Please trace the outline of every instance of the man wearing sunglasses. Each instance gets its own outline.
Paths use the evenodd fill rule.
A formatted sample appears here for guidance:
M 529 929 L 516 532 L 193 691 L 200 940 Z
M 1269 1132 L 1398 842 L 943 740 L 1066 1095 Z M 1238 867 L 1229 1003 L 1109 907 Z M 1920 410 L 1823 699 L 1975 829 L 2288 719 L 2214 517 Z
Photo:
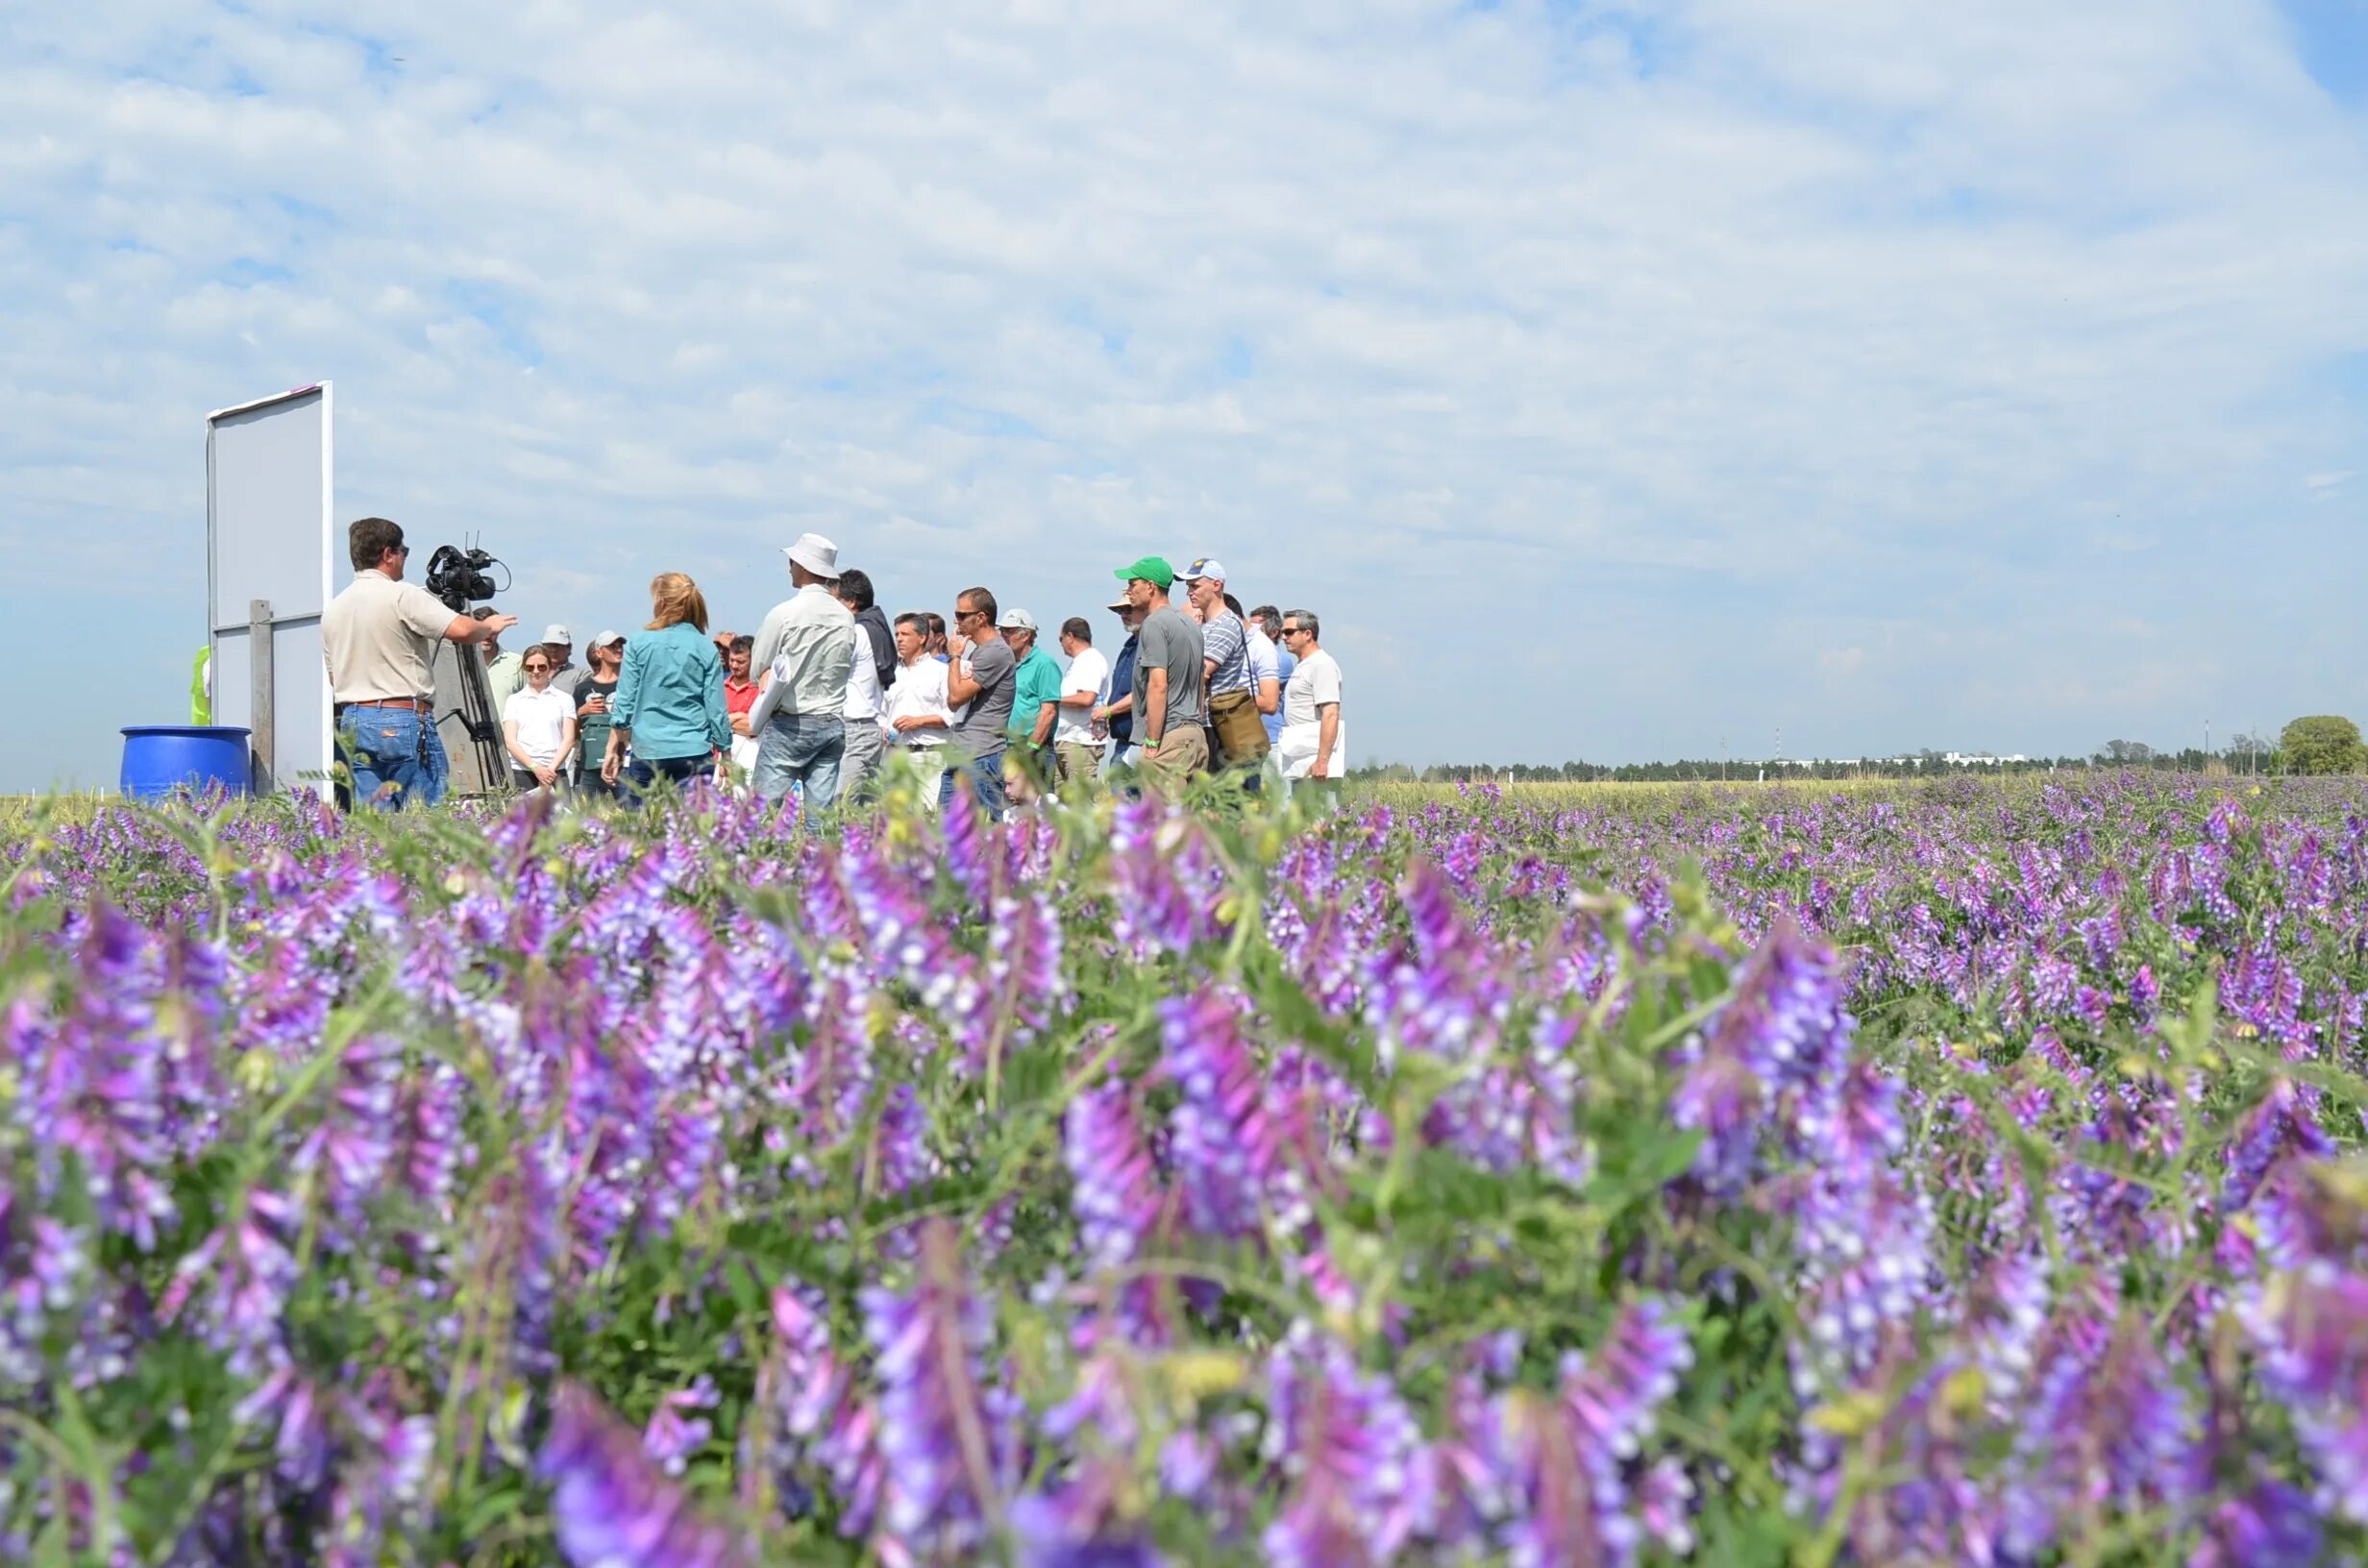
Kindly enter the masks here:
M 433 720 L 431 656 L 438 639 L 468 646 L 484 643 L 518 624 L 514 616 L 457 614 L 421 587 L 403 581 L 409 551 L 400 526 L 381 517 L 358 519 L 349 527 L 349 554 L 357 576 L 325 609 L 321 623 L 323 649 L 337 717 L 339 760 L 351 771 L 353 799 L 375 809 L 399 809 L 410 803 L 434 804 L 444 793 L 450 768 Z
M 992 593 L 981 586 L 959 593 L 948 646 L 947 696 L 957 714 L 950 744 L 956 759 L 941 777 L 940 804 L 950 805 L 958 785 L 969 790 L 995 819 L 1000 820 L 1009 805 L 1001 772 L 1016 692 L 1016 656 L 998 625 L 998 604 Z
M 1297 780 L 1337 781 L 1346 774 L 1346 752 L 1341 710 L 1342 675 L 1336 660 L 1319 645 L 1320 621 L 1315 612 L 1295 608 L 1282 614 L 1282 631 L 1285 644 L 1298 661 L 1284 699 L 1284 727 L 1277 750 L 1288 792 Z M 1329 785 L 1332 797 L 1337 800 L 1338 785 Z

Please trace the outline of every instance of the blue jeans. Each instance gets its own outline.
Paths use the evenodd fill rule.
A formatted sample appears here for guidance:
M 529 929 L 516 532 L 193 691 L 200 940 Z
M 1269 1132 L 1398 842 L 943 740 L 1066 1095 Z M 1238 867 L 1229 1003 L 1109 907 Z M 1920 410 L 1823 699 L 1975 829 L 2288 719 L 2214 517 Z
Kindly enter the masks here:
M 774 803 L 787 796 L 793 784 L 802 784 L 802 809 L 811 813 L 829 809 L 837 796 L 841 760 L 845 749 L 846 723 L 840 716 L 785 713 L 768 721 L 752 773 L 753 795 L 759 799 Z
M 616 790 L 617 797 L 631 802 L 637 802 L 654 789 L 659 780 L 666 781 L 678 791 L 687 790 L 694 780 L 712 775 L 714 764 L 711 756 L 703 754 L 678 758 L 638 758 L 621 770 Z
M 999 753 L 986 758 L 971 758 L 950 763 L 941 776 L 939 801 L 941 809 L 950 807 L 959 779 L 961 788 L 975 797 L 994 819 L 1000 820 L 1008 806 L 1002 770 L 1003 756 Z
M 402 708 L 357 705 L 347 708 L 339 721 L 338 748 L 353 774 L 353 798 L 359 806 L 395 811 L 413 803 L 431 807 L 444 796 L 450 767 L 437 728 L 429 716 Z

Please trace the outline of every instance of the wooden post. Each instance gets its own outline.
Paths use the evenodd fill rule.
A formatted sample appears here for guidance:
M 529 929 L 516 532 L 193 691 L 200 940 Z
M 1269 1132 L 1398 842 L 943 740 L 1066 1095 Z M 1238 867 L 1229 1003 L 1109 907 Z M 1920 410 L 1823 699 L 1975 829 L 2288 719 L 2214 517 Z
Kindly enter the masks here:
M 275 688 L 273 659 L 274 631 L 271 601 L 258 599 L 250 600 L 249 626 L 249 650 L 251 680 L 250 723 L 253 756 L 251 790 L 258 796 L 272 794 L 276 788 L 273 772 L 275 758 Z

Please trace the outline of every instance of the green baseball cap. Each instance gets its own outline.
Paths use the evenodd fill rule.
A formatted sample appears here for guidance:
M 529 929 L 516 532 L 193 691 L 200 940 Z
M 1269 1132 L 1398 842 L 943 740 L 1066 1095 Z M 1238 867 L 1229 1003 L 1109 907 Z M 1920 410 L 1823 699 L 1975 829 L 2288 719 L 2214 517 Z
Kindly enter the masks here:
M 1147 579 L 1164 592 L 1172 586 L 1175 576 L 1174 571 L 1166 559 L 1155 556 L 1146 556 L 1127 566 L 1116 570 L 1114 576 L 1122 580 Z

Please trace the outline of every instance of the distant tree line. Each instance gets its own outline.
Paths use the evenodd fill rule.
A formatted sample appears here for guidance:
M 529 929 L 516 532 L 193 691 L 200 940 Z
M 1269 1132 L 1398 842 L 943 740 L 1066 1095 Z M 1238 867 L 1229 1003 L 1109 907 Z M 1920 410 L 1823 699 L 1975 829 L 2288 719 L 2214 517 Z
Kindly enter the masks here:
M 1806 761 L 1794 759 L 1700 759 L 1611 765 L 1573 760 L 1557 765 L 1461 763 L 1424 767 L 1370 762 L 1351 770 L 1349 777 L 1372 781 L 1468 782 L 1668 782 L 1772 779 L 1915 778 L 1958 773 L 1983 775 L 2135 769 L 2154 771 L 2257 774 L 2368 772 L 2368 747 L 2354 722 L 2328 715 L 2294 720 L 2275 740 L 2239 733 L 2225 748 L 2209 751 L 2191 747 L 2170 751 L 2127 739 L 2110 739 L 2090 755 L 2003 759 L 1959 758 L 1929 748 L 1884 758 Z

